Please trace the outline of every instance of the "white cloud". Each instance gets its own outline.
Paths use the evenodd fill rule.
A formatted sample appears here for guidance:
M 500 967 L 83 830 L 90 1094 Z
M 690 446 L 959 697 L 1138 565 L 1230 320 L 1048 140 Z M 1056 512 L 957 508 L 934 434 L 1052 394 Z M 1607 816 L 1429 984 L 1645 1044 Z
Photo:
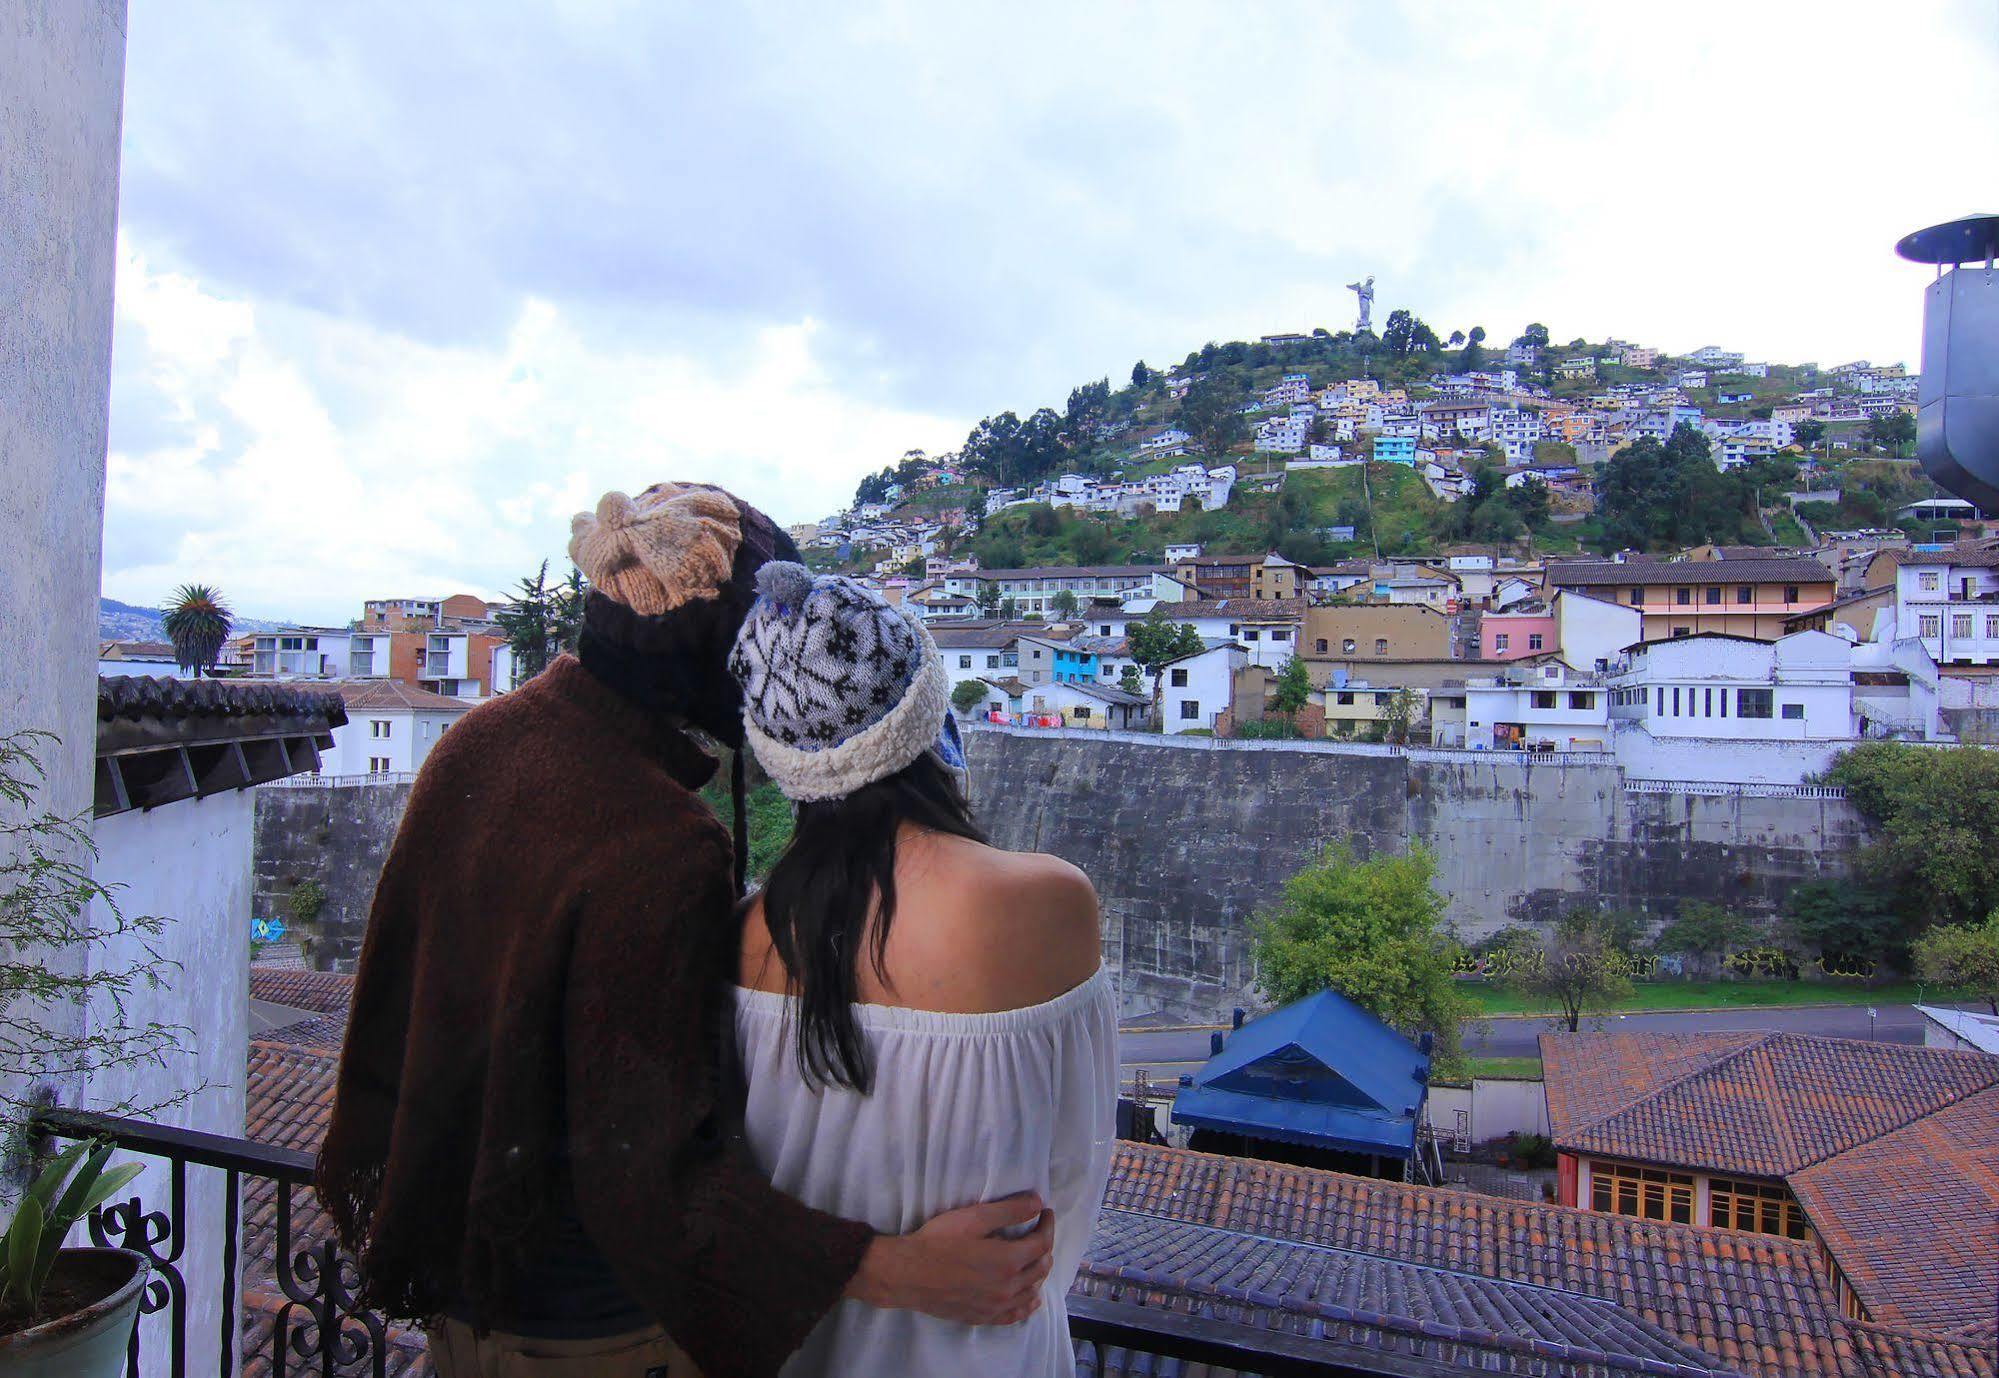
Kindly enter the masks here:
M 219 582 L 247 613 L 335 621 L 358 615 L 361 599 L 401 592 L 501 592 L 546 556 L 560 563 L 569 517 L 609 487 L 637 488 L 666 477 L 721 482 L 785 522 L 822 515 L 847 501 L 856 477 L 916 444 L 947 449 L 968 423 L 853 402 L 832 387 L 814 353 L 815 323 L 763 327 L 744 342 L 735 368 L 686 354 L 596 348 L 551 302 L 524 301 L 505 337 L 489 349 L 433 346 L 293 307 L 254 308 L 159 268 L 122 243 L 118 318 L 119 406 L 156 412 L 144 445 L 114 445 L 110 458 L 105 592 L 147 604 L 183 578 Z
M 1178 358 L 1205 342 L 1351 321 L 1350 279 L 1375 274 L 1379 313 L 1409 306 L 1443 333 L 1481 323 L 1501 341 L 1538 319 L 1560 339 L 1615 334 L 1676 350 L 1712 343 L 1780 361 L 1915 358 L 1923 271 L 1891 256 L 1901 233 L 1972 209 L 1999 157 L 1999 11 L 1987 0 L 1915 0 L 1892 11 L 1844 0 L 1651 6 L 1526 0 L 1500 5 L 1011 6 L 1003 10 L 901 3 L 824 7 L 431 7 L 368 0 L 304 10 L 222 0 L 210 5 L 133 7 L 121 213 L 134 254 L 121 281 L 108 584 L 142 601 L 197 572 L 238 580 L 245 603 L 330 617 L 378 589 L 506 582 L 559 541 L 560 517 L 595 488 L 678 472 L 730 482 L 783 517 L 817 517 L 905 447 L 950 447 L 979 414 L 1061 403 L 1072 384 Z

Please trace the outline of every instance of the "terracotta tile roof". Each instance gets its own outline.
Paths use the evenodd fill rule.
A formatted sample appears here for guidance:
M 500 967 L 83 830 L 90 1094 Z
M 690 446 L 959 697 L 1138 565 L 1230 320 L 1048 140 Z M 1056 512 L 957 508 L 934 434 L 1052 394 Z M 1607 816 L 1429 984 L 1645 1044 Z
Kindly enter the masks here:
M 395 679 L 338 682 L 336 687 L 349 711 L 419 710 L 441 712 L 469 712 L 473 705 L 459 699 L 438 694 Z
M 1678 1039 L 1668 1034 L 1652 1040 L 1660 1059 L 1627 1079 L 1634 1094 L 1627 1103 L 1579 1124 L 1566 1121 L 1553 1137 L 1563 1148 L 1695 1169 L 1778 1179 L 1856 1146 L 1999 1082 L 1999 1060 L 1978 1053 L 1768 1032 L 1719 1057 L 1703 1057 L 1715 1044 L 1706 1041 L 1692 1056 L 1671 1051 Z M 1569 1088 L 1554 1089 L 1594 1059 L 1606 1034 L 1543 1035 L 1541 1045 L 1551 1105 L 1571 1103 Z
M 1631 1105 L 1666 1082 L 1676 1080 L 1752 1043 L 1760 1036 L 1754 1032 L 1682 1034 L 1668 1040 L 1649 1035 L 1606 1034 L 1542 1035 L 1539 1041 L 1544 1067 L 1546 1097 L 1552 1135 L 1558 1140 Z
M 252 964 L 249 977 L 251 998 L 324 1014 L 346 1014 L 351 1004 L 354 978 L 347 974 Z
M 1304 598 L 1277 599 L 1227 598 L 1179 605 L 1167 605 L 1166 620 L 1183 620 L 1189 618 L 1216 619 L 1225 618 L 1237 621 L 1262 622 L 1299 622 L 1310 605 Z
M 1605 1299 L 1413 1264 L 1367 1254 L 1107 1209 L 1101 1215 L 1075 1292 L 1104 1299 L 1167 1308 L 1260 1329 L 1286 1331 L 1320 1341 L 1325 1359 L 1363 1363 L 1419 1342 L 1436 1348 L 1430 1359 L 1451 1359 L 1486 1372 L 1529 1372 L 1540 1375 L 1650 1372 L 1689 1375 L 1718 1372 L 1715 1359 L 1658 1326 Z
M 158 719 L 163 720 L 270 718 L 297 718 L 315 721 L 321 730 L 342 725 L 348 720 L 340 698 L 325 688 L 263 682 L 114 675 L 98 677 L 97 716 L 100 724 L 122 720 Z
M 1809 1167 L 1787 1179 L 1789 1185 L 1873 1320 L 1938 1329 L 1962 1327 L 1976 1316 L 1988 1327 L 1999 1282 L 1999 1107 L 1999 1088 L 1994 1086 Z
M 1943 1337 L 1875 1324 L 1849 1323 L 1848 1330 L 1852 1351 L 1849 1372 L 1871 1378 L 1909 1378 L 1914 1374 L 1927 1378 L 1991 1378 L 1995 1371 L 1994 1344 L 1989 1334 L 1981 1339 Z
M 1122 1142 L 1081 1292 L 1125 1301 L 1142 1292 L 1150 1304 L 1325 1338 L 1369 1327 L 1400 1342 L 1476 1356 L 1485 1371 L 1561 1374 L 1631 1371 L 1642 1358 L 1651 1372 L 1737 1370 L 1754 1375 L 1910 1375 L 1914 1378 L 1994 1378 L 1989 1340 L 1849 1323 L 1839 1317 L 1806 1244 L 1771 1237 L 1679 1226 Z M 248 1133 L 253 1139 L 306 1152 L 316 1151 L 330 1114 L 336 1062 L 330 1053 L 265 1038 L 249 1048 Z M 245 1354 L 268 1354 L 278 1291 L 274 1275 L 276 1188 L 254 1180 L 244 1184 Z M 391 1330 L 388 1371 L 392 1378 L 429 1378 L 419 1335 Z M 293 1191 L 295 1241 L 323 1239 L 329 1228 L 309 1189 Z M 1107 1375 L 1159 1371 L 1115 1354 L 1085 1356 L 1082 1372 Z M 267 1360 L 246 1357 L 246 1378 L 265 1378 Z
M 1600 1298 L 1729 1366 L 1756 1375 L 1842 1375 L 1851 1372 L 1846 1328 L 1810 1248 L 1802 1242 L 1732 1231 L 1660 1224 L 1572 1208 L 1532 1204 L 1460 1191 L 1420 1187 L 1266 1162 L 1119 1143 L 1106 1207 L 1220 1227 L 1266 1237 L 1358 1251 L 1376 1257 Z
M 348 1023 L 348 1015 L 344 1012 L 315 1014 L 296 1022 L 271 1028 L 258 1035 L 257 1041 L 317 1052 L 336 1058 L 343 1047 Z
M 1829 567 L 1808 557 L 1769 558 L 1699 561 L 1633 560 L 1623 562 L 1577 560 L 1549 563 L 1544 580 L 1549 587 L 1610 585 L 1756 583 L 1831 583 L 1835 577 Z

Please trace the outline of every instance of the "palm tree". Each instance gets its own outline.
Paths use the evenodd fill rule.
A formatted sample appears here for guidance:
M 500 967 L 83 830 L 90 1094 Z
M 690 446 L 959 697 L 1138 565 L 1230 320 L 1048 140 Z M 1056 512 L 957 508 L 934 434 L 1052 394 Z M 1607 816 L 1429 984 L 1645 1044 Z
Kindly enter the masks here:
M 185 584 L 176 589 L 162 619 L 163 628 L 173 645 L 178 666 L 191 670 L 197 679 L 206 670 L 211 673 L 232 626 L 232 615 L 216 588 L 202 584 Z

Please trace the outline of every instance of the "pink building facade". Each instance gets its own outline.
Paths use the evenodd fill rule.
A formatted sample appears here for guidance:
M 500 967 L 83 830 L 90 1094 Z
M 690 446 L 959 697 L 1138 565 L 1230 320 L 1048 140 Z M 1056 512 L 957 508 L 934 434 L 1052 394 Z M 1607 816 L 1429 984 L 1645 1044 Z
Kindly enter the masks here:
M 1551 611 L 1539 611 L 1528 613 L 1487 613 L 1480 619 L 1479 654 L 1480 659 L 1501 661 L 1558 650 L 1560 645 L 1556 619 Z

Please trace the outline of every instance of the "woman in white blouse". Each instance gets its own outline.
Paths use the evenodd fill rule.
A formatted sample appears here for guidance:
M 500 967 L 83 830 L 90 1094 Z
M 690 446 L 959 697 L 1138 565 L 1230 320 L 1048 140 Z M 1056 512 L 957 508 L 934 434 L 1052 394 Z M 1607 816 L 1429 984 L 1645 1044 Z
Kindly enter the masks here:
M 1110 1161 L 1117 1081 L 1115 996 L 1101 962 L 1096 893 L 1081 872 L 1055 857 L 1010 853 L 989 846 L 971 819 L 962 789 L 963 758 L 946 699 L 946 675 L 922 623 L 852 581 L 770 564 L 730 664 L 745 685 L 746 736 L 759 761 L 798 807 L 793 841 L 745 912 L 735 1029 L 747 1083 L 745 1126 L 752 1150 L 777 1187 L 809 1205 L 901 1234 L 945 1210 L 1032 1190 L 1052 1211 L 1053 1267 L 1015 1324 L 977 1328 L 846 1300 L 824 1319 L 784 1370 L 785 1375 L 951 1375 L 955 1378 L 1037 1378 L 1074 1373 L 1064 1299 L 1094 1225 Z

